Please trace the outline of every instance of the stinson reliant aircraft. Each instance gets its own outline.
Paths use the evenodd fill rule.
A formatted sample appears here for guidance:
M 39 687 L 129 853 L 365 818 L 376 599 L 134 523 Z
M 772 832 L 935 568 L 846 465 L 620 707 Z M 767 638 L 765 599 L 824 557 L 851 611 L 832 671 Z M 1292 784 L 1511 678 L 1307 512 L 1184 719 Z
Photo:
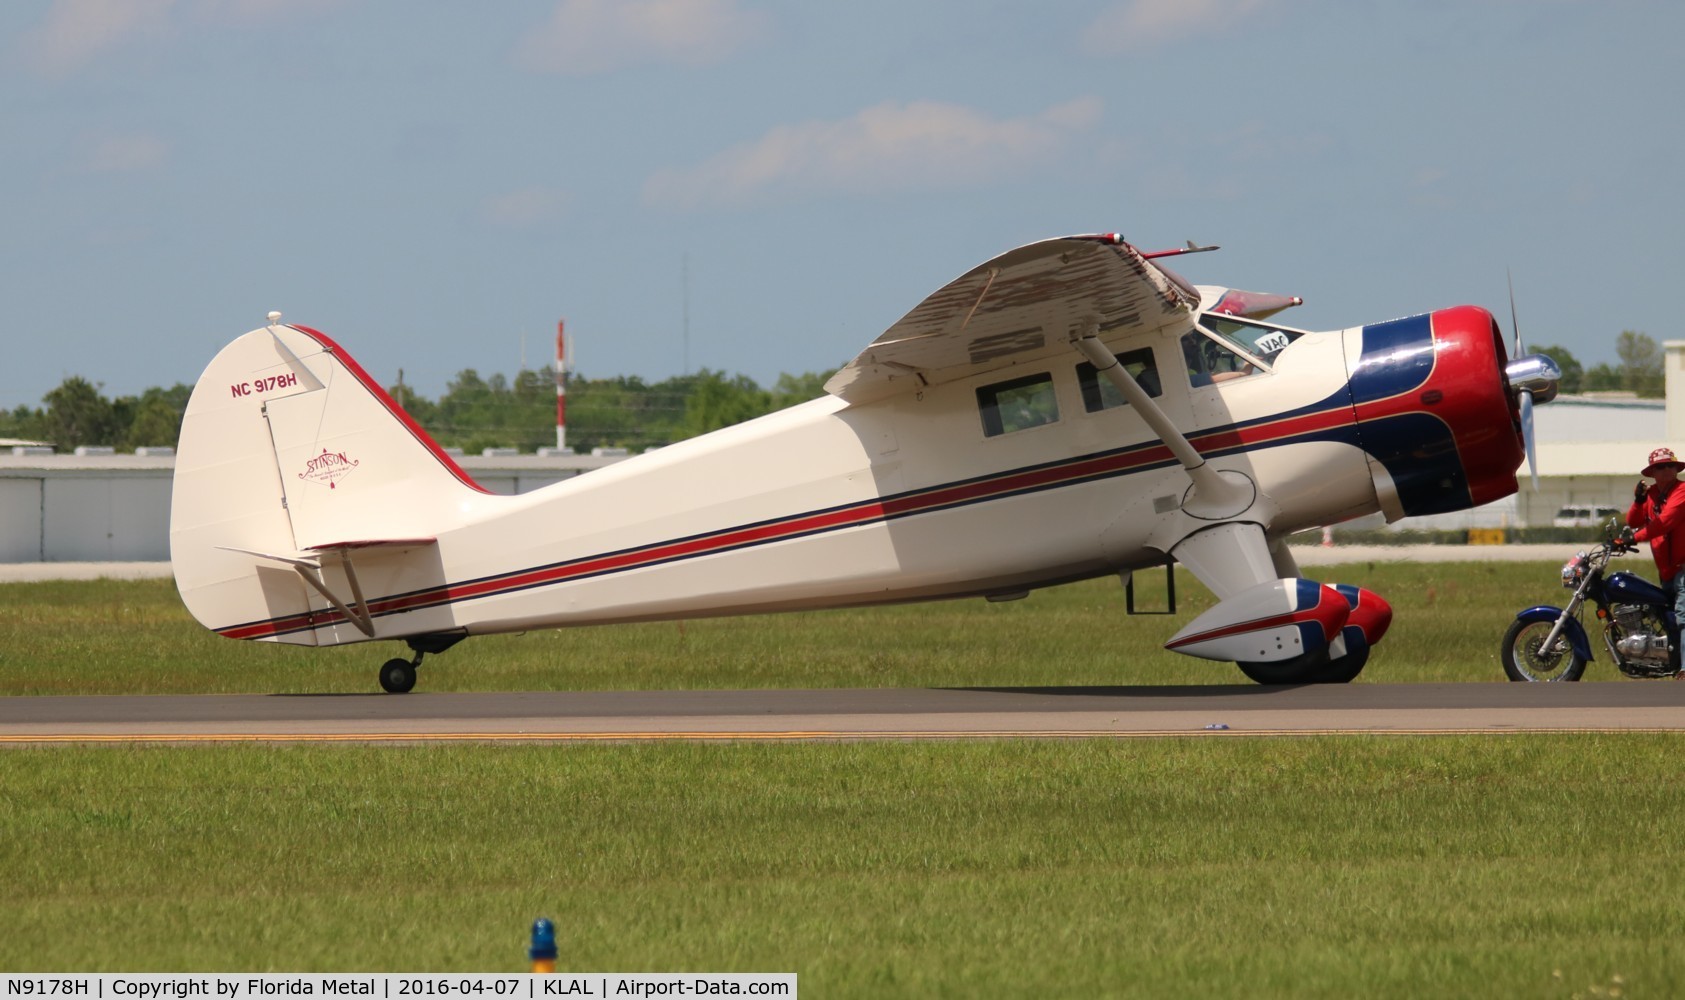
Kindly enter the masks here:
M 172 496 L 171 557 L 182 600 L 199 621 L 225 637 L 316 646 L 395 639 L 413 654 L 388 661 L 378 675 L 385 691 L 409 691 L 423 657 L 473 635 L 571 626 L 970 597 L 1008 600 L 1051 585 L 1180 562 L 1214 593 L 1217 603 L 1168 639 L 1167 649 L 1237 665 L 1259 683 L 1345 682 L 1355 677 L 1391 621 L 1391 608 L 1373 591 L 1303 578 L 1284 538 L 1379 510 L 1389 519 L 1475 507 L 1516 492 L 1518 467 L 1532 453 L 1531 406 L 1554 397 L 1559 371 L 1542 355 L 1510 359 L 1494 316 L 1472 305 L 1341 330 L 1311 333 L 1265 320 L 1300 299 L 1189 284 L 1158 261 L 1205 247 L 1145 254 L 1114 233 L 1049 239 L 1012 250 L 971 269 L 924 300 L 827 382 L 826 396 L 518 496 L 481 489 L 340 346 L 315 329 L 271 321 L 225 346 L 196 384 L 181 431 Z

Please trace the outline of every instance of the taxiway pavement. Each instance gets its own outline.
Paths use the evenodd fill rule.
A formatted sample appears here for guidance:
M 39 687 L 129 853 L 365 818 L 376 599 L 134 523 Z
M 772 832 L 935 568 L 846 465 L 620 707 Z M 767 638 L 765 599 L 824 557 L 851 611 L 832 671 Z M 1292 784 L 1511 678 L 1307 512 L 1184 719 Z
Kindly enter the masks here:
M 791 740 L 1288 735 L 1354 733 L 1685 732 L 1685 681 L 1567 683 L 1563 684 L 1482 683 L 1274 687 L 1250 686 L 467 693 L 422 692 L 405 695 L 248 695 L 41 697 L 0 697 L 0 745 L 82 742 L 409 741 Z

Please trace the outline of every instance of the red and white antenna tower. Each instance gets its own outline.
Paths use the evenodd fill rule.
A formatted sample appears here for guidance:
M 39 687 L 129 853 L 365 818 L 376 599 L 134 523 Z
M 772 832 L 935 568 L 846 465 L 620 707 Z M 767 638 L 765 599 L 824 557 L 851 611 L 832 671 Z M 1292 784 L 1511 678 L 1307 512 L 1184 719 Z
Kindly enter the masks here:
M 556 411 L 556 446 L 558 451 L 566 452 L 566 423 L 565 418 L 566 384 L 568 370 L 566 347 L 564 337 L 564 320 L 558 320 L 556 337 L 555 378 L 557 406 Z

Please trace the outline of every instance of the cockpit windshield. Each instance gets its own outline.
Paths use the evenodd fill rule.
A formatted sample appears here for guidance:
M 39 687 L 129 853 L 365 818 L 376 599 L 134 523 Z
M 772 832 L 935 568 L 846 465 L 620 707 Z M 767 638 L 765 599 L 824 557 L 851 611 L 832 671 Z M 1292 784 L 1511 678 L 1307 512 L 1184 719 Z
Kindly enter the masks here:
M 1301 336 L 1303 332 L 1247 320 L 1206 312 L 1199 321 L 1203 327 L 1233 346 L 1237 350 L 1269 363 L 1294 340 Z

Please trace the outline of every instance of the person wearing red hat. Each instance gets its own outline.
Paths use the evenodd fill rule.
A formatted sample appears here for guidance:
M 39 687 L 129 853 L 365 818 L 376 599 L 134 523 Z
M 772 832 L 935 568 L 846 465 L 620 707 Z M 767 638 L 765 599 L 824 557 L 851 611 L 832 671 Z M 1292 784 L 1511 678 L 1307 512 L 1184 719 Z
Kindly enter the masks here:
M 1639 480 L 1634 492 L 1634 501 L 1626 516 L 1628 528 L 1624 540 L 1635 542 L 1648 542 L 1662 584 L 1673 597 L 1676 621 L 1685 623 L 1685 489 L 1679 488 L 1680 471 L 1685 467 L 1671 449 L 1663 447 L 1653 450 L 1641 475 L 1656 480 L 1652 485 Z M 1678 677 L 1685 680 L 1685 670 Z

